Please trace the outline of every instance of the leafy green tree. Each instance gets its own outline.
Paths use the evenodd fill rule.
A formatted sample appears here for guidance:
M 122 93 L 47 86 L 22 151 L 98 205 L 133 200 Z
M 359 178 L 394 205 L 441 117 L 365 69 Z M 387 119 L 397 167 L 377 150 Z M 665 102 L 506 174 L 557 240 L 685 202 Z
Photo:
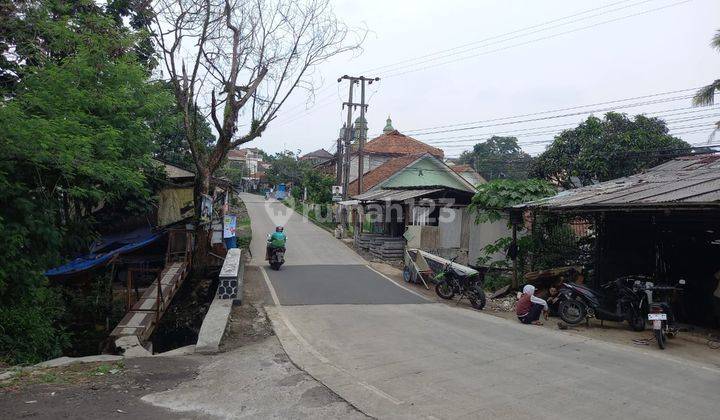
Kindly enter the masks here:
M 0 0 L 0 93 L 7 97 L 13 95 L 18 82 L 29 72 L 50 62 L 58 63 L 67 57 L 74 55 L 74 48 L 83 30 L 82 25 L 57 25 L 56 22 L 68 21 L 77 23 L 94 17 L 105 20 L 107 29 L 126 39 L 132 35 L 132 44 L 129 46 L 149 71 L 156 63 L 150 35 L 143 27 L 151 16 L 146 2 L 139 0 L 112 0 L 105 6 L 93 0 Z M 123 25 L 126 19 L 129 26 Z
M 268 157 L 267 161 L 270 163 L 270 167 L 265 171 L 269 182 L 274 185 L 282 183 L 289 184 L 297 186 L 302 184 L 303 176 L 303 168 L 307 166 L 304 161 L 299 161 L 296 153 L 286 150 Z
M 698 106 L 709 106 L 715 103 L 714 97 L 716 93 L 720 92 L 720 79 L 717 79 L 708 85 L 700 89 L 693 98 L 693 105 Z M 720 51 L 720 30 L 718 30 L 712 39 L 711 44 L 712 47 Z M 715 130 L 712 133 L 709 141 L 712 141 L 717 133 L 720 129 L 720 121 L 717 121 Z
M 697 106 L 706 106 L 714 104 L 714 97 L 717 92 L 720 92 L 720 79 L 718 79 L 700 89 L 696 94 L 693 99 L 693 104 Z M 720 30 L 718 30 L 711 40 L 711 46 L 719 51 L 720 51 Z
M 335 182 L 335 178 L 322 173 L 315 169 L 310 167 L 306 167 L 301 171 L 303 172 L 302 187 L 307 189 L 307 199 L 310 203 L 317 204 L 327 204 L 332 202 L 332 187 Z
M 526 180 L 494 180 L 478 186 L 478 191 L 472 198 L 469 210 L 476 214 L 476 224 L 501 220 L 505 217 L 505 209 L 514 205 L 520 204 L 536 200 L 556 194 L 556 189 L 546 181 L 537 179 L 528 179 Z
M 548 180 L 564 188 L 572 188 L 609 180 L 633 174 L 664 162 L 682 151 L 690 148 L 689 144 L 682 140 L 669 134 L 665 122 L 657 118 L 649 118 L 643 115 L 638 115 L 631 119 L 626 115 L 610 112 L 602 119 L 592 116 L 575 128 L 563 131 L 535 161 L 531 175 Z
M 523 152 L 516 137 L 510 137 L 494 136 L 484 142 L 476 144 L 471 151 L 466 151 L 461 154 L 460 159 L 461 163 L 470 165 L 487 180 L 500 179 L 525 179 L 532 159 L 527 153 Z
M 23 64 L 22 75 L 14 83 L 12 96 L 6 96 L 0 110 L 0 199 L 4 204 L 0 208 L 0 234 L 6 243 L 0 249 L 0 332 L 0 360 L 21 363 L 30 363 L 58 355 L 67 341 L 60 322 L 64 308 L 42 274 L 47 268 L 85 249 L 94 237 L 95 226 L 93 213 L 98 207 L 132 209 L 131 202 L 146 209 L 151 200 L 151 180 L 157 173 L 150 159 L 155 134 L 147 122 L 172 101 L 163 86 L 147 82 L 147 70 L 134 53 L 136 39 L 110 17 L 90 11 L 56 16 L 41 3 L 36 3 L 37 26 L 59 38 L 48 37 L 49 44 L 40 56 L 48 59 L 36 60 Z M 80 6 L 84 2 L 70 2 Z
M 233 185 L 238 185 L 241 183 L 244 176 L 248 176 L 249 173 L 245 163 L 240 161 L 229 161 L 217 172 L 216 176 L 225 177 L 229 179 Z
M 532 220 L 532 230 L 525 232 L 525 223 L 517 226 L 520 233 L 515 243 L 511 237 L 503 237 L 483 248 L 476 264 L 484 266 L 508 268 L 511 264 L 511 254 L 515 254 L 519 274 L 532 270 L 543 269 L 564 265 L 577 261 L 577 238 L 570 229 L 566 220 L 561 217 L 550 215 L 537 215 Z M 515 205 L 538 200 L 556 194 L 556 188 L 545 180 L 528 179 L 526 180 L 495 180 L 478 186 L 478 191 L 471 201 L 470 210 L 476 214 L 476 223 L 484 223 L 502 220 L 506 217 L 506 209 Z M 510 284 L 510 278 L 505 274 L 493 271 L 488 278 L 490 286 L 497 288 Z M 497 259 L 497 254 L 506 253 L 504 259 Z

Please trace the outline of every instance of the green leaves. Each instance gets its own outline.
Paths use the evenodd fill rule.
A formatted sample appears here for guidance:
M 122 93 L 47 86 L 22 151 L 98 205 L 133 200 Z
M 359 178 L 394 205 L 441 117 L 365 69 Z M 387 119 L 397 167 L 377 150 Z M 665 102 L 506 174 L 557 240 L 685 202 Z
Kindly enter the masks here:
M 678 152 L 691 147 L 687 142 L 668 134 L 666 123 L 659 119 L 639 115 L 631 119 L 625 114 L 607 113 L 603 119 L 591 116 L 575 129 L 567 130 L 556 136 L 552 144 L 536 159 L 531 172 L 532 176 L 545 179 L 565 188 L 572 188 L 609 180 L 630 175 L 659 164 L 671 158 Z
M 473 198 L 469 207 L 470 211 L 476 213 L 476 223 L 481 223 L 497 221 L 503 219 L 503 210 L 514 205 L 523 203 L 554 195 L 556 191 L 552 185 L 545 181 L 537 179 L 529 179 L 527 180 L 494 180 L 478 186 L 478 191 Z
M 461 163 L 469 164 L 488 181 L 495 179 L 525 179 L 532 159 L 527 153 L 523 152 L 516 137 L 494 136 L 484 142 L 475 145 L 472 151 L 463 152 L 460 157 Z
M 0 359 L 16 362 L 33 362 L 57 355 L 66 343 L 61 324 L 62 304 L 48 286 L 43 271 L 83 251 L 95 236 L 95 211 L 101 208 L 107 213 L 147 213 L 152 203 L 152 177 L 156 177 L 150 163 L 156 131 L 150 120 L 162 109 L 172 107 L 171 98 L 160 84 L 148 82 L 147 70 L 132 53 L 135 37 L 118 22 L 102 14 L 93 2 L 81 1 L 59 4 L 48 2 L 20 2 L 23 15 L 0 17 L 0 28 L 13 28 L 12 39 L 21 40 L 22 56 L 26 58 L 13 81 L 3 86 L 5 95 L 0 109 L 0 223 L 0 236 L 5 240 L 0 250 L 0 337 Z M 32 31 L 20 33 L 22 24 L 31 22 Z

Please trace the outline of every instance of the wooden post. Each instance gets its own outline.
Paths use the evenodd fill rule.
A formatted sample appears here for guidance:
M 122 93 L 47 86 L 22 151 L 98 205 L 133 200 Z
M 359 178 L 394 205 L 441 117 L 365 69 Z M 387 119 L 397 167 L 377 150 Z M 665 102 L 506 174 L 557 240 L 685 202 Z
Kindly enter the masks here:
M 132 281 L 133 281 L 132 277 L 132 273 L 133 273 L 132 269 L 128 268 L 127 275 L 127 291 L 126 296 L 127 294 L 126 300 L 127 298 L 126 305 L 126 309 L 129 310 L 131 309 L 131 299 Z
M 512 264 L 513 273 L 512 276 L 512 288 L 516 290 L 519 286 L 517 269 L 517 224 L 513 221 L 512 228 L 512 244 L 516 249 L 514 253 L 513 251 Z
M 161 280 L 162 276 L 162 270 L 157 276 L 157 290 L 156 303 L 157 301 L 156 310 L 156 318 L 155 322 L 157 323 L 159 321 L 160 317 L 160 307 L 162 300 Z

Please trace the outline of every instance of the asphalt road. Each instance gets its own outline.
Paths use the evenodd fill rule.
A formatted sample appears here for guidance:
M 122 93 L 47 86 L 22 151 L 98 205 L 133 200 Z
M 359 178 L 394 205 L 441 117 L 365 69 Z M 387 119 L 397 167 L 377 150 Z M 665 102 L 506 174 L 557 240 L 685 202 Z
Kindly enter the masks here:
M 360 258 L 326 232 L 293 214 L 280 215 L 279 203 L 265 203 L 262 197 L 244 196 L 252 221 L 254 262 L 262 266 L 264 236 L 274 224 L 284 224 L 289 236 L 287 264 L 279 273 L 266 270 L 266 280 L 276 305 L 266 308 L 278 337 L 293 362 L 366 414 L 376 418 L 609 419 L 622 418 L 645 419 L 717 418 L 720 407 L 717 390 L 720 385 L 720 369 L 714 365 L 694 363 L 672 357 L 652 347 L 641 348 L 611 344 L 563 332 L 527 326 L 474 311 L 442 304 L 416 303 L 423 300 L 366 267 Z
M 362 258 L 326 231 L 318 227 L 281 203 L 255 195 L 245 194 L 241 196 L 250 214 L 253 237 L 251 244 L 253 263 L 264 268 L 282 305 L 357 304 L 394 304 L 425 303 L 425 299 L 396 285 L 368 267 Z M 264 259 L 267 234 L 273 232 L 276 226 L 284 226 L 288 238 L 285 257 L 286 262 L 279 271 L 272 270 Z

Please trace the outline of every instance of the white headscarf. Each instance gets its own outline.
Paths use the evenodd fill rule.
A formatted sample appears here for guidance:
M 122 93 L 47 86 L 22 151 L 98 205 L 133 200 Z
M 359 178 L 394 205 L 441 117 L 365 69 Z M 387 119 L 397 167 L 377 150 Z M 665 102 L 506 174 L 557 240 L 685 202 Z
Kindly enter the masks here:
M 523 289 L 523 294 L 527 294 L 531 296 L 534 296 L 535 291 L 535 287 L 533 285 L 527 284 L 529 285 L 525 285 Z

